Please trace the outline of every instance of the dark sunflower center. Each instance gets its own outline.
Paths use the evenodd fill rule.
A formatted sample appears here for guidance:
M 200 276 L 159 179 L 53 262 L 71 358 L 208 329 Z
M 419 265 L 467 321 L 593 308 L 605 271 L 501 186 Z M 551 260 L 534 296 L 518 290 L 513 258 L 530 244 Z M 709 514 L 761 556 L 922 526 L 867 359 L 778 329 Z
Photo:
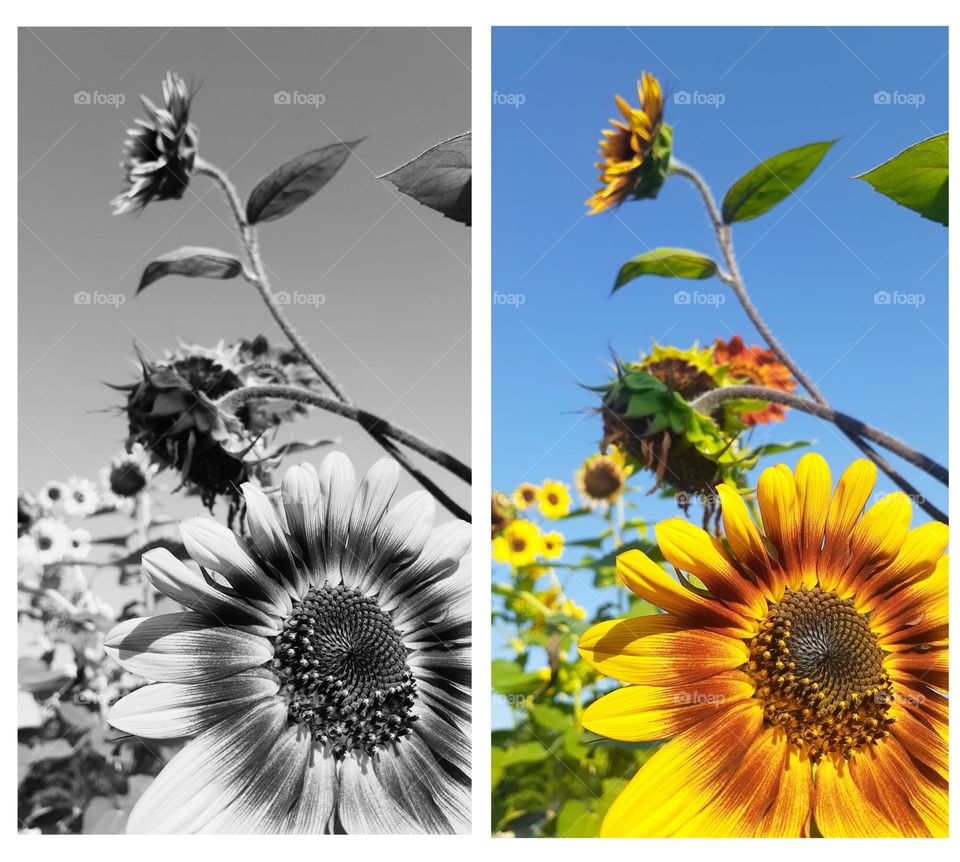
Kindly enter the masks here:
M 584 475 L 584 488 L 586 492 L 592 499 L 605 500 L 614 495 L 621 488 L 621 479 L 619 471 L 614 464 L 606 461 L 597 461 L 586 469 Z
M 418 693 L 403 644 L 389 616 L 381 610 L 375 600 L 342 586 L 313 588 L 296 604 L 276 640 L 273 667 L 288 698 L 290 720 L 307 725 L 318 743 L 330 746 L 335 757 L 342 757 L 351 750 L 362 750 L 371 756 L 377 748 L 407 735 L 416 717 L 412 711 Z
M 814 762 L 830 751 L 848 757 L 853 751 L 886 736 L 894 719 L 887 715 L 892 699 L 891 681 L 883 666 L 884 653 L 870 627 L 868 617 L 856 611 L 852 601 L 817 587 L 786 591 L 780 603 L 772 605 L 759 633 L 750 643 L 750 660 L 746 668 L 757 683 L 756 695 L 764 702 L 765 718 L 770 724 L 782 726 L 791 742 L 806 747 Z
M 120 497 L 135 497 L 144 489 L 147 483 L 146 478 L 139 466 L 133 463 L 121 463 L 113 468 L 110 473 L 109 480 L 111 490 Z

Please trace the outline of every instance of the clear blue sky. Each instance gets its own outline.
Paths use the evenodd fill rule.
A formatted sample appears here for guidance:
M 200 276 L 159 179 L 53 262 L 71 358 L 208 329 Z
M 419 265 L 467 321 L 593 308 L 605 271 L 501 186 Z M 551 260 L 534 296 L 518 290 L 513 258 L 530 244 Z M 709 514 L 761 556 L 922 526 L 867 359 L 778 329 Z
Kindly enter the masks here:
M 498 295 L 522 294 L 523 304 L 493 306 L 494 487 L 509 491 L 521 481 L 571 477 L 572 470 L 598 446 L 600 420 L 582 412 L 596 402 L 577 383 L 599 384 L 607 378 L 608 343 L 624 358 L 634 358 L 655 339 L 683 346 L 741 333 L 750 344 L 760 340 L 734 298 L 718 281 L 639 280 L 611 298 L 610 289 L 619 265 L 638 253 L 661 246 L 679 246 L 716 254 L 714 238 L 694 188 L 679 178 L 670 179 L 656 201 L 627 203 L 618 214 L 586 217 L 583 202 L 596 186 L 595 151 L 600 131 L 616 113 L 615 92 L 636 103 L 635 82 L 643 69 L 655 73 L 667 89 L 666 119 L 675 129 L 675 155 L 704 173 L 719 199 L 733 182 L 762 159 L 804 143 L 840 138 L 799 194 L 757 220 L 736 226 L 734 237 L 746 283 L 762 313 L 786 347 L 837 407 L 900 437 L 944 464 L 947 457 L 947 230 L 879 196 L 866 183 L 850 179 L 916 142 L 947 129 L 947 30 L 925 28 L 496 28 L 493 41 L 493 289 Z M 810 439 L 838 473 L 856 454 L 851 445 L 832 427 L 793 412 L 785 424 L 772 426 L 770 440 Z M 935 505 L 946 508 L 946 489 L 904 464 L 904 472 Z M 680 288 L 725 296 L 721 305 L 676 305 L 673 293 Z M 645 516 L 654 521 L 677 513 L 672 502 L 635 495 Z M 874 293 L 923 294 L 921 305 L 876 305 Z M 583 604 L 596 604 L 595 594 L 572 583 L 570 593 Z

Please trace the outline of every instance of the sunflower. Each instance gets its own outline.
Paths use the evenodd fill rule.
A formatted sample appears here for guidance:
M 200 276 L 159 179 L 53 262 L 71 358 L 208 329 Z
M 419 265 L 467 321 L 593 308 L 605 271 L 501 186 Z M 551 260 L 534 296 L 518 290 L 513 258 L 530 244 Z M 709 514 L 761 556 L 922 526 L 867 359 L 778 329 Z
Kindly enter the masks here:
M 161 549 L 143 556 L 144 574 L 159 591 L 189 609 L 185 612 L 127 620 L 107 635 L 106 650 L 126 669 L 156 682 L 123 698 L 111 711 L 108 721 L 122 731 L 149 738 L 191 738 L 136 803 L 127 825 L 130 832 L 346 832 L 350 833 L 461 832 L 468 829 L 470 669 L 469 525 L 457 520 L 434 528 L 435 502 L 426 492 L 415 492 L 390 506 L 401 472 L 392 459 L 381 459 L 358 484 L 350 460 L 334 452 L 316 469 L 306 464 L 289 469 L 282 480 L 280 518 L 264 493 L 250 483 L 244 485 L 249 541 L 206 517 L 182 523 L 183 543 L 202 575 Z
M 98 496 L 95 484 L 86 478 L 74 477 L 68 481 L 63 499 L 63 508 L 66 515 L 70 517 L 82 518 L 93 514 L 98 509 Z
M 40 566 L 53 565 L 60 562 L 69 552 L 71 548 L 71 531 L 64 522 L 57 518 L 51 517 L 42 517 L 34 523 L 28 535 L 32 538 L 34 544 L 36 561 Z
M 520 484 L 513 494 L 513 500 L 514 504 L 518 510 L 523 510 L 536 505 L 539 497 L 540 489 L 535 485 L 528 482 Z
M 541 547 L 540 554 L 544 559 L 551 560 L 555 560 L 562 557 L 564 549 L 564 535 L 558 531 L 553 531 L 548 533 L 544 533 L 541 538 Z
M 608 507 L 621 497 L 626 488 L 626 482 L 633 469 L 626 461 L 624 454 L 617 446 L 609 446 L 607 453 L 599 453 L 589 456 L 575 474 L 575 480 L 578 491 L 584 505 L 588 508 Z
M 128 450 L 114 457 L 108 466 L 101 471 L 101 484 L 106 494 L 121 501 L 134 500 L 147 489 L 158 470 L 158 465 L 151 463 L 149 455 L 141 443 L 133 443 Z
M 728 343 L 718 338 L 714 345 L 713 351 L 716 362 L 727 367 L 727 375 L 731 382 L 754 384 L 791 393 L 796 387 L 796 381 L 786 366 L 777 359 L 773 351 L 756 346 L 746 346 L 739 335 L 735 335 Z M 776 421 L 783 421 L 787 408 L 782 405 L 770 403 L 764 409 L 739 414 L 740 419 L 751 427 Z
M 46 511 L 61 509 L 68 494 L 68 489 L 65 483 L 55 480 L 50 480 L 44 484 L 38 493 L 37 501 L 42 510 Z
M 491 540 L 498 535 L 512 522 L 515 517 L 515 508 L 510 499 L 503 492 L 495 492 L 491 494 Z
M 604 129 L 599 151 L 602 160 L 595 163 L 600 170 L 599 180 L 604 186 L 585 202 L 590 208 L 590 215 L 618 206 L 629 197 L 654 197 L 664 181 L 669 163 L 671 131 L 669 126 L 663 126 L 663 98 L 659 82 L 650 73 L 642 73 L 637 89 L 640 107 L 635 109 L 619 96 L 615 97 L 624 120 L 611 119 L 614 129 Z
M 128 188 L 111 202 L 115 215 L 142 211 L 152 200 L 180 199 L 189 183 L 196 159 L 198 134 L 195 125 L 189 122 L 189 113 L 193 94 L 179 76 L 168 71 L 162 83 L 163 107 L 157 107 L 145 96 L 140 97 L 148 116 L 147 120 L 137 119 L 135 128 L 128 130 L 129 137 L 125 143 L 125 158 L 122 164 Z
M 903 493 L 890 494 L 863 512 L 876 480 L 876 467 L 864 459 L 851 464 L 832 493 L 829 467 L 818 454 L 801 458 L 794 473 L 782 464 L 763 471 L 757 490 L 765 533 L 759 531 L 738 493 L 719 486 L 726 543 L 678 518 L 662 522 L 655 528 L 660 550 L 667 561 L 690 576 L 676 581 L 639 550 L 618 557 L 617 572 L 632 592 L 663 609 L 666 613 L 600 623 L 581 638 L 580 654 L 599 672 L 630 684 L 597 700 L 584 712 L 583 726 L 603 736 L 634 742 L 667 739 L 629 783 L 604 816 L 603 836 L 940 836 L 947 830 L 947 526 L 932 522 L 910 530 L 911 504 Z
M 492 555 L 496 561 L 509 564 L 516 568 L 533 564 L 542 549 L 542 539 L 539 527 L 533 522 L 523 519 L 518 519 L 509 523 L 493 541 L 492 546 Z
M 569 490 L 564 483 L 553 480 L 547 480 L 539 490 L 538 495 L 539 508 L 542 515 L 549 519 L 557 519 L 565 516 L 569 513 L 572 500 Z

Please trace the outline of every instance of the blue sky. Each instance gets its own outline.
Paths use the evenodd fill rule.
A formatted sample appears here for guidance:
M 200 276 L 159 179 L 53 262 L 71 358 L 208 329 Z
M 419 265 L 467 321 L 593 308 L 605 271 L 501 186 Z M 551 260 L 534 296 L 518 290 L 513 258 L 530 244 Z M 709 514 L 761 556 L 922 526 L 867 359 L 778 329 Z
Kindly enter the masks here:
M 656 201 L 628 202 L 617 215 L 586 216 L 583 202 L 596 187 L 595 150 L 600 131 L 616 113 L 615 92 L 636 103 L 635 82 L 643 69 L 655 73 L 667 90 L 666 119 L 675 129 L 674 154 L 704 174 L 719 199 L 736 179 L 766 157 L 802 144 L 840 138 L 814 174 L 792 199 L 733 231 L 741 269 L 755 303 L 788 350 L 837 407 L 907 441 L 943 464 L 947 457 L 947 231 L 878 195 L 864 182 L 850 179 L 916 142 L 947 129 L 947 30 L 929 28 L 495 28 L 493 42 L 493 486 L 508 491 L 521 481 L 570 480 L 575 467 L 598 446 L 600 420 L 582 412 L 595 402 L 578 384 L 605 381 L 610 345 L 621 357 L 634 358 L 655 339 L 683 347 L 741 333 L 749 344 L 761 341 L 734 298 L 718 281 L 638 280 L 611 298 L 612 281 L 621 263 L 645 250 L 672 245 L 716 255 L 715 240 L 694 187 L 680 178 L 670 178 Z M 795 412 L 770 430 L 770 440 L 812 439 L 837 473 L 856 456 L 852 445 L 833 427 Z M 946 489 L 904 464 L 903 471 L 932 502 L 945 509 Z M 654 521 L 677 513 L 672 502 L 635 494 L 643 515 Z M 568 591 L 580 602 L 596 604 L 595 594 L 574 582 Z M 900 304 L 876 304 L 878 292 L 919 297 Z M 701 293 L 699 303 L 675 304 L 677 289 Z M 884 479 L 877 490 L 893 490 Z

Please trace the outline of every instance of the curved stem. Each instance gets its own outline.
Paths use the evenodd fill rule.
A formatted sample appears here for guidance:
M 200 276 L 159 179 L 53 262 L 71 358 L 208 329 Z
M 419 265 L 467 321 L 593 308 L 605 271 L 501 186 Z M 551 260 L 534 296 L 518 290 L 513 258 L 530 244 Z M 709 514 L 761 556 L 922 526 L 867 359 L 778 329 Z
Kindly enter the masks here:
M 199 157 L 195 161 L 195 171 L 214 180 L 224 192 L 240 232 L 241 242 L 248 257 L 249 269 L 244 268 L 244 277 L 254 286 L 273 317 L 290 342 L 341 404 L 349 406 L 351 402 L 344 392 L 297 331 L 281 309 L 272 293 L 260 252 L 255 228 L 247 222 L 246 215 L 238 193 L 225 171 Z M 365 411 L 356 411 L 355 418 L 380 445 L 413 477 L 456 517 L 470 522 L 469 513 L 459 506 L 428 477 L 412 463 L 408 456 L 391 441 L 386 429 L 393 426 Z M 466 471 L 465 481 L 469 481 L 469 469 L 448 455 L 432 448 L 412 435 L 402 432 L 403 436 L 394 438 L 464 478 L 462 472 L 452 468 L 451 464 Z M 425 450 L 440 454 L 439 459 Z
M 399 428 L 386 420 L 360 408 L 311 391 L 292 386 L 278 385 L 258 385 L 232 390 L 215 402 L 223 410 L 233 412 L 247 402 L 272 398 L 304 403 L 353 420 L 372 433 L 379 433 L 404 445 L 440 465 L 468 483 L 471 481 L 471 469 L 453 456 L 427 443 L 409 432 Z
M 747 399 L 771 402 L 794 408 L 834 423 L 843 430 L 862 436 L 874 442 L 928 473 L 946 486 L 949 482 L 948 470 L 930 458 L 897 439 L 853 417 L 835 410 L 829 406 L 797 394 L 755 385 L 736 385 L 710 390 L 690 402 L 690 406 L 698 412 L 709 415 L 726 401 Z
M 718 277 L 734 292 L 748 317 L 771 349 L 819 405 L 829 408 L 829 402 L 811 378 L 799 367 L 773 333 L 750 298 L 738 266 L 733 246 L 731 226 L 724 223 L 721 215 L 708 184 L 696 170 L 677 160 L 671 159 L 671 172 L 688 179 L 700 193 L 715 231 L 728 272 L 718 272 Z M 916 488 L 901 475 L 855 431 L 838 425 L 846 436 L 900 488 L 915 499 L 924 500 Z M 920 505 L 930 516 L 946 522 L 946 517 L 930 504 L 924 502 Z

